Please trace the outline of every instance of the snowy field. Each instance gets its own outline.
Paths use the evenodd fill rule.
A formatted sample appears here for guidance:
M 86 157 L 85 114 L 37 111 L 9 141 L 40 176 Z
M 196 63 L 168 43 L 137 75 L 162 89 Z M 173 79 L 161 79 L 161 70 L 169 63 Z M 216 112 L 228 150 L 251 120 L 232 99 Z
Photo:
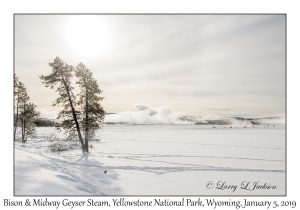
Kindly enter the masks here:
M 27 144 L 15 142 L 15 195 L 158 195 L 285 195 L 285 125 L 270 126 L 266 128 L 262 125 L 244 128 L 244 127 L 229 128 L 229 126 L 217 126 L 215 130 L 212 125 L 106 125 L 96 134 L 100 140 L 91 142 L 90 154 L 82 154 L 79 147 L 72 150 L 59 153 L 51 153 L 47 146 L 59 140 L 50 141 L 45 140 L 45 136 L 56 132 L 54 128 L 37 128 L 38 139 L 29 139 Z M 62 133 L 57 136 L 63 138 Z

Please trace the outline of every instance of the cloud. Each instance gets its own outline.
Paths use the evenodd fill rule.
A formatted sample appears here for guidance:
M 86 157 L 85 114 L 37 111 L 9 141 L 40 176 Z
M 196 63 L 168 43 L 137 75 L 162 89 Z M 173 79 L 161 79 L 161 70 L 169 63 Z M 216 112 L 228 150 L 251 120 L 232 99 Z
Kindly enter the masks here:
M 119 112 L 127 110 L 131 104 L 141 101 L 151 104 L 172 104 L 173 110 L 183 110 L 189 115 L 199 116 L 209 112 L 216 113 L 223 109 L 225 113 L 247 115 L 259 114 L 266 115 L 275 112 L 283 112 L 285 108 L 285 15 L 107 15 L 103 15 L 103 20 L 109 28 L 111 36 L 111 49 L 94 61 L 84 62 L 86 66 L 94 72 L 94 76 L 99 83 L 105 98 L 102 103 L 107 112 Z M 70 16 L 62 15 L 17 15 L 15 22 L 15 71 L 19 78 L 30 91 L 30 97 L 40 109 L 50 109 L 52 101 L 57 97 L 57 93 L 44 87 L 39 78 L 40 75 L 48 75 L 51 71 L 48 65 L 55 56 L 59 56 L 68 63 L 75 66 L 82 61 L 67 44 L 65 31 L 68 27 L 68 20 Z

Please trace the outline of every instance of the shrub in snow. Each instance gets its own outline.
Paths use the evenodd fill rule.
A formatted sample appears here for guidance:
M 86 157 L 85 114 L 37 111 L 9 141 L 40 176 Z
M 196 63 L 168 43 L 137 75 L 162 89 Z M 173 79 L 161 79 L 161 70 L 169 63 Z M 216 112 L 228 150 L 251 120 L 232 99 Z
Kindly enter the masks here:
M 57 140 L 58 139 L 56 134 L 50 133 L 51 134 L 46 134 L 48 135 L 44 136 L 44 140 L 46 141 L 50 141 Z
M 76 146 L 76 145 L 66 142 L 65 142 L 58 141 L 48 146 L 48 149 L 52 152 L 60 152 L 70 150 L 75 148 Z

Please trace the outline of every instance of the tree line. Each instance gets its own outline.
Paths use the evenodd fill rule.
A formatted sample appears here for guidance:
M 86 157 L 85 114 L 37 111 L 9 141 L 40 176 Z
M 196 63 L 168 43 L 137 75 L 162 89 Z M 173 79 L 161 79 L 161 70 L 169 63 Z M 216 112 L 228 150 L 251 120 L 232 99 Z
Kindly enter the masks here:
M 41 75 L 40 78 L 45 87 L 55 90 L 58 94 L 58 98 L 53 102 L 52 106 L 59 106 L 63 109 L 59 113 L 57 118 L 61 121 L 61 126 L 67 135 L 67 139 L 79 139 L 81 146 L 83 152 L 88 152 L 89 148 L 88 144 L 89 140 L 95 136 L 95 132 L 100 129 L 104 119 L 105 112 L 100 103 L 104 98 L 99 96 L 102 92 L 97 81 L 93 76 L 93 73 L 82 63 L 80 63 L 75 67 L 66 63 L 57 56 L 49 65 L 52 69 L 52 72 L 48 75 Z M 25 86 L 23 90 L 16 86 L 16 75 L 15 77 L 15 104 L 17 104 L 15 108 L 15 124 L 14 139 L 18 124 L 21 124 L 22 130 L 24 126 L 24 135 L 31 135 L 29 127 L 30 127 L 32 132 L 35 133 L 35 126 L 33 121 L 41 114 L 35 110 L 36 106 L 32 103 L 29 103 L 29 98 Z M 76 81 L 75 84 L 77 84 L 80 90 L 76 95 L 74 92 L 74 84 L 72 84 L 72 80 L 75 76 Z M 23 138 L 23 130 L 22 132 L 22 140 Z M 25 110 L 27 114 L 24 114 Z
M 60 127 L 61 125 L 61 123 L 53 121 L 53 120 L 37 118 L 34 121 L 34 122 L 37 128 L 38 127 Z

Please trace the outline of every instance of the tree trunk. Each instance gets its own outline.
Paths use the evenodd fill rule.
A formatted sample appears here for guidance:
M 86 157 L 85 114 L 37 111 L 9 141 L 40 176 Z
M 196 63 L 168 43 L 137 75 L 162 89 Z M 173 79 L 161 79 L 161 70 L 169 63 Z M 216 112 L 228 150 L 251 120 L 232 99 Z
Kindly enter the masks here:
M 23 143 L 26 143 L 26 137 L 27 139 L 26 134 L 26 120 L 24 120 L 24 135 L 23 139 L 24 139 Z
M 68 86 L 67 86 L 65 81 L 63 77 L 62 78 L 63 82 L 67 92 L 70 105 L 71 105 L 71 107 L 73 118 L 75 122 L 78 135 L 82 148 L 83 153 L 84 151 L 84 144 L 80 130 L 79 126 L 75 112 L 75 110 L 73 106 L 73 105 L 69 91 L 69 90 Z
M 88 117 L 88 91 L 86 87 L 86 110 L 85 108 L 86 112 L 86 117 L 85 122 L 86 120 L 85 124 L 86 128 L 85 129 L 85 151 L 88 152 L 89 152 L 88 144 L 89 132 Z
M 25 120 L 23 117 L 22 122 L 22 141 L 24 144 L 25 130 Z M 25 103 L 24 101 L 23 112 L 25 112 Z
M 17 111 L 15 119 L 15 123 L 14 134 L 14 141 L 16 141 L 16 132 L 18 124 L 18 115 L 19 101 L 19 93 L 18 91 L 17 105 Z
M 22 128 L 22 143 L 24 143 L 24 119 L 22 119 L 22 126 L 21 124 Z

